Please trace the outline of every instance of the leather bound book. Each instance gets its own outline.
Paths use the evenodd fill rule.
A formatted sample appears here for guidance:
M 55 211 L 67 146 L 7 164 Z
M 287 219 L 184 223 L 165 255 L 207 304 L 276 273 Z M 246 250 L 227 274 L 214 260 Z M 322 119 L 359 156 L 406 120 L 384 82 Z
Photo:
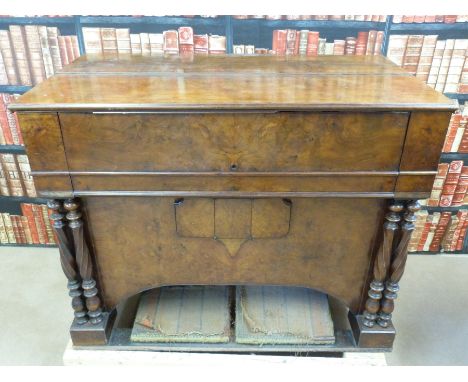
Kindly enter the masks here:
M 17 219 L 18 216 L 14 215 L 10 215 L 10 218 L 14 235 L 15 237 L 15 242 L 19 244 L 23 244 L 24 242 L 19 230 L 19 227 Z
M 461 173 L 463 165 L 463 160 L 457 160 L 450 163 L 448 172 L 443 186 L 441 195 L 439 203 L 439 206 L 443 207 L 447 207 L 451 206 L 456 187 L 460 178 Z
M 457 251 L 461 251 L 464 246 L 464 243 L 465 239 L 468 229 L 468 218 L 465 218 L 461 231 L 460 235 L 458 238 L 455 249 Z
M 2 94 L 0 98 L 0 125 L 6 145 L 13 145 L 14 143 L 11 129 L 10 128 L 9 119 L 7 113 L 8 113 L 7 109 L 7 105 L 5 101 L 6 99 L 9 95 L 7 94 Z
M 5 112 L 8 128 L 11 134 L 12 144 L 17 145 L 22 145 L 24 144 L 23 140 L 19 126 L 17 115 L 13 113 L 8 109 L 8 105 L 12 103 L 15 98 L 11 94 L 2 93 L 0 99 L 1 97 L 1 104 L 0 106 L 2 109 L 5 108 Z
M 250 55 L 256 54 L 256 50 L 254 45 L 246 45 L 245 44 L 244 49 L 245 54 Z
M 156 55 L 164 53 L 164 51 L 163 47 L 164 43 L 163 34 L 161 33 L 150 33 L 149 36 L 150 43 L 151 55 Z
M 457 19 L 457 15 L 444 15 L 444 23 L 450 24 L 452 23 L 456 23 Z
M 408 39 L 408 35 L 389 35 L 389 42 L 387 56 L 390 60 L 400 67 L 403 65 L 403 61 L 405 54 L 406 47 Z
M 439 222 L 438 223 L 436 228 L 435 229 L 433 238 L 430 245 L 429 246 L 429 251 L 434 252 L 436 252 L 440 250 L 440 246 L 444 235 L 449 224 L 451 217 L 451 212 L 446 211 L 441 213 Z
M 208 54 L 208 37 L 207 33 L 202 35 L 194 35 L 194 50 L 195 54 Z
M 448 129 L 447 133 L 442 152 L 452 152 L 452 148 L 456 137 L 457 131 L 460 126 L 461 118 L 462 117 L 459 111 L 455 113 L 453 113 L 450 120 Z M 455 152 L 458 150 L 454 150 Z
M 444 15 L 436 15 L 435 18 L 435 22 L 438 23 L 443 23 L 444 21 Z
M 2 53 L 0 48 L 0 85 L 8 85 L 9 83 L 6 68 Z
M 465 57 L 465 59 L 458 87 L 458 93 L 468 93 L 468 51 L 467 53 L 467 57 Z
M 26 216 L 20 216 L 20 220 L 22 229 L 24 233 L 26 242 L 28 244 L 33 244 L 33 242 L 28 220 Z
M 425 225 L 428 215 L 428 211 L 426 210 L 420 210 L 416 216 L 416 220 L 414 224 L 415 228 L 409 243 L 408 247 L 408 251 L 411 252 L 416 252 L 418 249 L 418 245 L 421 239 Z
M 345 41 L 345 55 L 355 55 L 356 47 L 356 38 L 354 37 L 347 37 Z
M 179 49 L 178 32 L 175 30 L 169 30 L 163 32 L 164 45 L 163 46 L 164 53 L 171 54 L 177 54 L 179 53 Z
M 455 137 L 455 139 L 452 145 L 451 151 L 454 152 L 460 152 L 461 143 L 465 134 L 466 127 L 468 126 L 468 109 L 466 108 L 465 108 L 461 115 L 461 117 L 457 130 Z M 464 150 L 468 151 L 468 136 L 465 140 L 464 144 L 463 149 Z
M 299 55 L 300 36 L 300 31 L 296 31 L 296 36 L 294 48 L 294 52 L 293 55 Z
M 27 217 L 32 239 L 34 244 L 39 244 L 39 236 L 38 231 L 34 217 L 32 206 L 32 204 L 28 203 L 21 203 L 21 209 L 23 216 Z
M 47 205 L 41 204 L 40 207 L 42 212 L 43 220 L 45 225 L 47 237 L 47 243 L 50 244 L 54 244 L 55 242 L 54 232 L 51 223 L 49 216 L 48 208 Z
M 425 16 L 417 15 L 415 15 L 413 21 L 415 23 L 424 23 L 425 19 Z
M 457 148 L 457 152 L 466 154 L 467 152 L 468 154 L 468 128 L 467 130 L 468 122 L 468 115 L 465 115 L 465 111 L 463 114 L 457 114 L 459 121 L 457 132 L 462 130 L 462 136 L 460 140 L 460 142 Z
M 451 206 L 456 207 L 462 206 L 463 204 L 464 198 L 468 189 L 468 166 L 463 166 L 462 169 L 458 183 L 455 189 L 454 195 L 451 204 Z
M 308 37 L 309 31 L 307 30 L 302 30 L 300 31 L 299 40 L 299 55 L 305 56 L 307 53 Z
M 449 163 L 440 163 L 438 166 L 438 170 L 436 175 L 434 181 L 430 197 L 428 201 L 428 206 L 438 206 L 442 191 L 443 186 L 448 173 L 449 167 Z
M 64 36 L 65 46 L 67 53 L 67 57 L 68 63 L 70 63 L 74 61 L 76 57 L 75 58 L 75 54 L 72 43 L 71 36 Z
M 151 45 L 149 35 L 148 33 L 140 33 L 141 55 L 147 56 L 151 55 Z
M 425 82 L 427 82 L 434 54 L 436 44 L 438 36 L 436 35 L 425 35 L 423 41 L 423 43 L 418 64 L 416 71 L 416 76 Z
M 13 49 L 10 38 L 10 33 L 6 30 L 0 30 L 0 49 L 3 59 L 7 76 L 8 78 L 8 83 L 11 85 L 15 85 L 19 84 L 19 79 L 16 66 Z
M 28 159 L 27 155 L 20 155 L 19 153 L 16 157 L 18 164 L 20 175 L 22 179 L 25 189 L 27 196 L 32 198 L 37 197 L 36 191 L 33 178 L 31 175 L 31 168 Z
M 7 181 L 5 176 L 4 171 L 1 165 L 0 166 L 0 195 L 5 196 L 10 196 L 10 192 L 9 190 Z
M 233 54 L 242 55 L 246 54 L 245 53 L 245 46 L 243 45 L 233 45 Z
M 11 218 L 9 213 L 2 213 L 2 215 L 4 223 L 8 238 L 8 242 L 11 244 L 16 244 L 17 242 L 14 230 L 13 231 L 13 226 Z
M 326 46 L 326 38 L 319 38 L 318 53 L 318 55 L 323 55 L 325 54 Z
M 74 59 L 75 59 L 81 56 L 81 52 L 80 54 L 78 39 L 76 35 L 72 35 L 70 36 L 69 36 L 72 48 L 73 54 Z
M 402 23 L 403 16 L 401 15 L 394 15 L 393 18 L 393 23 Z
M 62 63 L 62 67 L 68 65 L 70 61 L 69 60 L 68 54 L 65 37 L 63 36 L 58 36 L 58 43 L 60 55 L 60 58 Z
M 100 29 L 102 48 L 103 53 L 117 53 L 118 51 L 117 39 L 116 30 L 115 28 L 100 28 Z
M 307 48 L 306 52 L 307 56 L 317 56 L 318 54 L 319 36 L 319 32 L 313 31 L 309 31 L 308 34 L 307 44 Z
M 224 36 L 214 35 L 210 35 L 208 38 L 208 44 L 209 54 L 220 55 L 222 55 L 226 53 L 226 37 Z
M 403 61 L 403 69 L 412 74 L 416 74 L 416 72 L 418 65 L 422 47 L 423 43 L 424 35 L 409 35 L 408 40 Z
M 434 23 L 436 20 L 436 16 L 434 15 L 426 15 L 424 19 L 424 22 L 427 23 Z
M 443 53 L 445 48 L 446 41 L 444 40 L 440 40 L 436 42 L 436 44 L 429 74 L 427 82 L 427 84 L 433 88 L 435 88 L 437 81 L 439 71 L 442 60 Z
M 84 40 L 85 50 L 86 53 L 102 53 L 103 51 L 100 28 L 83 27 L 82 30 Z
M 449 249 L 446 250 L 448 251 L 455 251 L 456 249 L 457 243 L 462 233 L 462 229 L 468 215 L 468 210 L 459 210 L 457 213 L 458 222 L 453 235 L 450 245 Z
M 35 225 L 36 225 L 38 235 L 39 243 L 42 244 L 47 244 L 47 234 L 44 219 L 43 221 L 42 211 L 40 206 L 36 204 L 32 204 L 32 211 Z
M 47 28 L 46 26 L 38 26 L 37 28 L 39 36 L 40 43 L 45 74 L 46 78 L 51 77 L 54 73 L 54 67 L 51 53 L 49 45 L 49 41 L 48 37 Z
M 281 56 L 286 55 L 287 42 L 287 38 L 288 30 L 277 30 L 276 37 L 276 41 L 275 45 L 277 54 Z
M 365 31 L 360 31 L 362 32 L 358 32 L 357 36 L 356 45 L 356 49 L 355 54 L 359 56 L 360 55 L 365 55 L 367 50 L 367 44 L 369 32 Z
M 62 61 L 60 55 L 60 50 L 58 40 L 59 33 L 58 28 L 54 27 L 47 27 L 48 43 L 54 70 L 54 73 L 63 68 Z
M 115 29 L 117 44 L 117 50 L 119 54 L 131 54 L 130 30 L 129 28 L 117 28 Z
M 414 17 L 416 16 L 412 15 L 403 15 L 402 19 L 402 23 L 413 23 L 414 21 Z
M 455 42 L 455 39 L 447 39 L 446 41 L 444 50 L 437 78 L 437 81 L 435 86 L 435 90 L 442 92 L 445 86 L 446 81 L 452 55 Z
M 345 40 L 334 40 L 334 44 L 333 55 L 344 55 L 345 53 Z
M 456 93 L 458 90 L 458 86 L 465 62 L 465 58 L 468 47 L 468 39 L 456 39 L 454 43 L 454 47 L 450 61 L 447 74 L 444 90 L 445 93 Z
M 33 84 L 29 64 L 29 58 L 27 52 L 26 43 L 26 39 L 23 27 L 15 25 L 10 25 L 10 34 L 17 68 L 20 82 L 21 85 L 31 86 Z
M 137 55 L 141 55 L 142 51 L 141 44 L 140 35 L 138 34 L 130 34 L 131 49 L 131 53 Z
M 185 54 L 193 54 L 194 52 L 194 48 L 193 29 L 190 27 L 181 27 L 178 29 L 179 41 L 179 49 L 180 53 Z
M 5 177 L 7 181 L 9 188 L 11 196 L 24 196 L 24 192 L 21 179 L 17 165 L 15 159 L 14 154 L 0 154 Z
M 459 222 L 459 219 L 457 215 L 452 215 L 449 222 L 444 235 L 440 244 L 441 247 L 444 252 L 448 252 L 451 251 L 452 244 L 454 239 L 455 232 Z
M 430 224 L 428 232 L 426 236 L 425 242 L 424 242 L 422 251 L 428 251 L 430 250 L 430 246 L 434 237 L 436 228 L 437 228 L 440 219 L 441 213 L 439 212 L 434 212 L 430 221 Z
M 382 48 L 384 37 L 384 32 L 382 31 L 378 31 L 377 33 L 375 45 L 373 53 L 373 55 L 382 55 Z
M 368 33 L 368 37 L 366 49 L 366 55 L 372 55 L 374 54 L 375 44 L 376 44 L 377 32 L 376 30 L 370 30 Z
M 295 54 L 296 36 L 297 35 L 296 30 L 295 30 L 290 29 L 286 30 L 286 49 L 285 54 L 288 55 L 293 55 Z
M 0 243 L 3 244 L 8 244 L 9 242 L 7 233 L 5 225 L 3 219 L 1 212 L 0 215 Z

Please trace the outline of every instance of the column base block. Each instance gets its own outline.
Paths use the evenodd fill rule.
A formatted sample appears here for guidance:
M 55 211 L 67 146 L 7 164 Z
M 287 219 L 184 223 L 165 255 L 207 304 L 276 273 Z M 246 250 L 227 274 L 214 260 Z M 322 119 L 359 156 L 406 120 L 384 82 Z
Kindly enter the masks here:
M 74 320 L 70 329 L 70 333 L 73 344 L 77 346 L 100 345 L 106 345 L 109 340 L 115 316 L 115 309 L 111 313 L 103 312 L 103 320 L 97 324 L 85 323 L 87 324 L 79 324 Z
M 377 323 L 371 328 L 364 325 L 363 322 L 364 317 L 361 315 L 355 315 L 349 311 L 348 317 L 356 344 L 359 348 L 386 348 L 390 349 L 392 348 L 396 333 L 396 332 L 394 327 L 390 320 L 389 326 L 386 328 L 380 327 Z

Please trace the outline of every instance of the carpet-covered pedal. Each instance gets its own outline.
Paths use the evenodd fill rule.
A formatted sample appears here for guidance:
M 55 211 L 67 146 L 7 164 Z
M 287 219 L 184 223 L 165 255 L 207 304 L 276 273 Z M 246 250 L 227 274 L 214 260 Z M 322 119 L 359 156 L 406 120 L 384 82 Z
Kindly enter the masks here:
M 141 298 L 137 312 L 131 336 L 131 342 L 161 342 L 224 343 L 229 341 L 230 327 L 229 292 L 228 287 L 214 286 L 186 286 L 182 287 L 166 287 L 154 289 L 144 293 Z
M 333 344 L 335 341 L 333 323 L 330 312 L 327 295 L 307 288 L 264 286 L 243 286 L 236 289 L 236 313 L 235 334 L 237 343 L 262 345 L 263 344 Z

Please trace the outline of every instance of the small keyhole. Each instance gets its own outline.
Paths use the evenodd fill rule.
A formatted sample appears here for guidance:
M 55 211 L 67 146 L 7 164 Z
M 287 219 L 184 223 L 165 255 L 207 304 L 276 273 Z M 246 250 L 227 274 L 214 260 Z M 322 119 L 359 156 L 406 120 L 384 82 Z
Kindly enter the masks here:
M 230 166 L 230 170 L 233 171 L 237 171 L 238 167 L 237 164 L 231 164 Z

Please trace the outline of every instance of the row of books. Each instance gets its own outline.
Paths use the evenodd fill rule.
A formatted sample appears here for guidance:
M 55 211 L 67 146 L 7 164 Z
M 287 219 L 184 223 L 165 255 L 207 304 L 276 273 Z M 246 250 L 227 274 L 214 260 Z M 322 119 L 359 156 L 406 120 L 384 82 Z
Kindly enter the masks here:
M 279 20 L 334 20 L 361 21 L 384 22 L 386 21 L 386 15 L 234 15 L 233 18 L 238 19 L 256 19 Z
M 437 173 L 434 182 L 430 197 L 427 201 L 427 206 L 453 207 L 457 207 L 468 204 L 468 197 L 467 193 L 468 185 L 468 166 L 463 166 L 464 162 L 461 160 L 456 160 L 449 163 L 439 163 Z
M 47 206 L 43 204 L 37 204 L 21 203 L 21 209 L 22 215 L 14 215 L 7 213 L 0 213 L 0 244 L 35 244 L 56 245 L 56 239 L 53 231 L 52 224 Z
M 387 55 L 390 60 L 412 74 L 423 80 L 430 86 L 441 92 L 452 93 L 468 93 L 468 39 L 454 39 L 438 40 L 438 35 L 390 35 Z
M 16 114 L 9 111 L 7 106 L 14 101 L 19 95 L 12 95 L 4 93 L 0 93 L 0 145 L 24 145 L 23 139 Z
M 374 30 L 358 32 L 356 37 L 348 37 L 344 40 L 334 40 L 334 43 L 326 42 L 326 38 L 320 38 L 319 31 L 299 30 L 286 29 L 288 30 L 273 30 L 272 53 L 279 55 L 302 55 L 313 56 L 325 54 L 326 55 L 382 55 L 381 50 L 384 37 L 384 32 Z
M 415 224 L 415 229 L 410 240 L 408 247 L 409 252 L 425 251 L 436 252 L 442 251 L 447 252 L 460 251 L 463 249 L 463 245 L 468 227 L 468 210 L 459 210 L 455 215 L 450 212 L 436 212 L 430 213 L 426 210 L 422 210 L 417 213 Z
M 27 155 L 4 153 L 0 155 L 0 195 L 7 196 L 16 196 L 20 197 L 24 196 L 31 197 L 37 197 L 34 181 L 31 175 L 31 169 Z
M 202 34 L 198 35 L 194 34 L 191 27 L 184 26 L 176 30 L 169 30 L 162 33 L 145 33 L 131 34 L 129 28 L 93 28 L 83 27 L 83 34 L 86 53 L 112 53 L 139 54 L 146 55 L 166 53 L 169 54 L 190 53 L 201 54 L 226 54 L 226 36 Z
M 10 25 L 8 30 L 0 30 L 0 85 L 21 85 L 30 86 L 38 83 L 51 76 L 63 67 L 75 59 L 80 56 L 77 37 L 73 35 L 69 36 L 61 36 L 57 27 L 49 27 L 37 25 L 28 25 L 24 26 L 14 25 Z
M 419 15 L 393 15 L 393 23 L 449 23 L 464 22 L 468 22 L 468 15 L 425 15 L 427 16 Z
M 452 114 L 447 132 L 447 133 L 442 152 L 451 152 L 468 153 L 468 107 L 467 103 L 460 105 L 459 110 Z
M 237 45 L 233 45 L 233 54 L 238 55 L 268 54 L 272 54 L 272 51 L 266 48 L 257 48 L 253 45 L 247 45 L 239 44 Z

